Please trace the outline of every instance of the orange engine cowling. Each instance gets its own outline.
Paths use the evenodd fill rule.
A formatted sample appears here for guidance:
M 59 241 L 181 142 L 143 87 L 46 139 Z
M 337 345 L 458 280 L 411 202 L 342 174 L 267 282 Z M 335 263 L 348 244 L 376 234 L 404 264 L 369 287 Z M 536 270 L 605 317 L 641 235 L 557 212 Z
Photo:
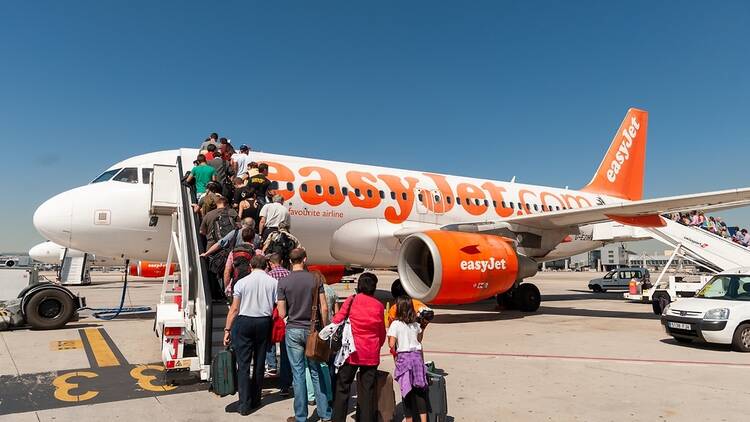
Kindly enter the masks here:
M 425 302 L 436 304 L 459 304 L 475 302 L 491 297 L 509 290 L 517 280 L 532 276 L 537 272 L 537 262 L 525 256 L 517 254 L 512 240 L 494 235 L 438 230 L 412 234 L 406 238 L 401 246 L 398 264 L 398 272 L 403 286 L 409 295 Z
M 152 278 L 164 277 L 166 270 L 166 263 L 161 262 L 143 261 L 138 261 L 138 262 L 130 265 L 129 270 L 129 274 L 132 276 L 136 276 Z M 173 275 L 176 269 L 176 264 L 172 263 L 168 274 Z

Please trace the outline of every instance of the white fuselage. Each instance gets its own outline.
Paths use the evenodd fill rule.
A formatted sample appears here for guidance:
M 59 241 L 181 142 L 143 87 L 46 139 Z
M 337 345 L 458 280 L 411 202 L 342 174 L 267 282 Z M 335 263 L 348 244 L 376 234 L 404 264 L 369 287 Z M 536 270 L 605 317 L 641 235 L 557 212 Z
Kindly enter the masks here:
M 589 207 L 624 200 L 579 191 L 397 169 L 253 152 L 250 157 L 253 161 L 270 163 L 269 178 L 278 184 L 277 193 L 283 195 L 291 216 L 292 232 L 307 247 L 310 262 L 317 264 L 347 264 L 395 268 L 399 244 L 393 233 L 411 228 L 436 227 L 458 223 L 499 221 L 511 216 L 542 213 L 552 210 Z M 108 180 L 96 182 L 61 193 L 42 204 L 34 215 L 35 228 L 45 237 L 64 246 L 87 251 L 103 256 L 160 261 L 166 260 L 170 237 L 171 219 L 162 215 L 154 226 L 149 213 L 151 187 L 148 181 L 153 164 L 174 165 L 182 153 L 183 171 L 189 170 L 199 150 L 172 150 L 137 156 L 113 165 Z M 543 238 L 539 246 L 522 251 L 538 260 L 558 259 L 599 247 L 602 242 L 572 238 L 561 232 L 552 234 L 538 233 Z M 563 242 L 565 247 L 555 250 Z

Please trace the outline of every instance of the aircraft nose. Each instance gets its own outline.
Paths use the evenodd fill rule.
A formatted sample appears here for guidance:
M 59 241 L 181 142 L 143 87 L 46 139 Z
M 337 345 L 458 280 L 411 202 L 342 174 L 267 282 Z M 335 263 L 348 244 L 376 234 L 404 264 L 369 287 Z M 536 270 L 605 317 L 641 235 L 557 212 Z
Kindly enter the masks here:
M 73 201 L 71 196 L 66 191 L 49 199 L 39 206 L 35 212 L 33 218 L 33 223 L 38 232 L 47 239 L 62 245 L 68 246 L 72 236 L 72 215 Z

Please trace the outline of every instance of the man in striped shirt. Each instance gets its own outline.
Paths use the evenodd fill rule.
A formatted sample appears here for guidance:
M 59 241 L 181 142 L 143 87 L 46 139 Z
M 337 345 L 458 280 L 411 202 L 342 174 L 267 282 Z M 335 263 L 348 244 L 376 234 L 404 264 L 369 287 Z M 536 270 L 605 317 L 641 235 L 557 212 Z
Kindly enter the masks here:
M 288 359 L 286 351 L 285 343 L 282 339 L 281 345 L 280 364 L 280 392 L 282 396 L 289 396 L 291 388 L 292 380 L 291 368 Z M 269 275 L 277 280 L 281 280 L 290 274 L 290 271 L 282 266 L 282 260 L 279 254 L 274 253 L 269 256 L 270 269 L 267 271 Z M 276 343 L 270 343 L 266 357 L 266 374 L 270 376 L 276 373 L 278 368 L 276 360 Z

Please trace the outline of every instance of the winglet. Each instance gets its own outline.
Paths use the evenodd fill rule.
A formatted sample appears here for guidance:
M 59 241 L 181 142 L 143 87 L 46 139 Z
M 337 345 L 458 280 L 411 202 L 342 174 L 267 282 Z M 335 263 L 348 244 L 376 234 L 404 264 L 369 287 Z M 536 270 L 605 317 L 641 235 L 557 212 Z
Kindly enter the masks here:
M 581 190 L 588 192 L 603 194 L 629 200 L 642 200 L 643 188 L 643 181 L 648 122 L 648 112 L 630 107 L 614 138 L 611 145 L 590 183 Z

